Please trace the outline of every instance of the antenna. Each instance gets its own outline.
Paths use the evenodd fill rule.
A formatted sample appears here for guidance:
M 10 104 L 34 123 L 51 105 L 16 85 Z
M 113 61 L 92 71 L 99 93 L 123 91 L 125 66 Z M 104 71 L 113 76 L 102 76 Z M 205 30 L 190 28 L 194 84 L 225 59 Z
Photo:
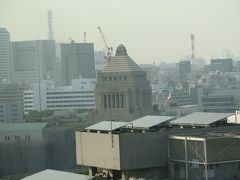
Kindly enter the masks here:
M 86 43 L 87 43 L 87 39 L 86 32 L 84 32 L 83 35 L 83 42 Z
M 54 32 L 53 34 L 52 22 L 53 14 L 51 10 L 48 10 L 47 15 L 48 13 L 48 40 L 53 40 L 54 38 L 54 34 L 53 36 Z
M 193 34 L 191 34 L 191 41 L 192 55 L 192 60 L 195 60 L 195 35 Z
M 191 37 L 191 42 L 192 56 L 191 58 L 192 62 L 192 68 L 195 69 L 196 68 L 195 55 L 195 35 L 193 34 L 191 34 L 190 39 Z

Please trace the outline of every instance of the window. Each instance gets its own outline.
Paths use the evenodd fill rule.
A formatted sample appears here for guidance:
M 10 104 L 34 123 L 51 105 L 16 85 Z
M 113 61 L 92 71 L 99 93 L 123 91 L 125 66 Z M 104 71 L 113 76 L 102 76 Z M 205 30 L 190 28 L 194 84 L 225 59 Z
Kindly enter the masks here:
M 108 108 L 111 108 L 111 95 L 108 95 Z
M 25 139 L 26 141 L 30 141 L 30 136 L 28 135 L 24 137 L 26 138 Z
M 104 108 L 107 108 L 107 98 L 105 94 L 104 97 Z
M 125 81 L 127 79 L 125 75 L 123 78 Z
M 112 107 L 115 108 L 115 94 L 113 94 L 112 97 Z
M 185 167 L 184 166 L 180 166 L 180 178 L 184 178 L 185 176 Z
M 124 97 L 122 93 L 121 95 L 121 101 L 120 99 L 121 104 L 121 108 L 124 108 Z
M 5 136 L 5 141 L 10 141 L 10 137 L 9 136 Z

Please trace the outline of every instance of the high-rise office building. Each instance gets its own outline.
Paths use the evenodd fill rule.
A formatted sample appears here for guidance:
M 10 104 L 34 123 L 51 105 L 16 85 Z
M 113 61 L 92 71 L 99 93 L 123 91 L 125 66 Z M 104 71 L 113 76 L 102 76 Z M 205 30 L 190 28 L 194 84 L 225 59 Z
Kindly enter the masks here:
M 28 83 L 38 80 L 55 79 L 56 61 L 55 41 L 53 40 L 37 40 L 35 41 L 25 41 L 13 42 L 11 43 L 12 55 L 12 72 L 13 80 Z
M 10 47 L 10 36 L 8 30 L 4 28 L 0 28 L 0 81 L 2 81 L 4 79 L 10 79 Z
M 94 47 L 93 43 L 74 43 L 72 40 L 72 43 L 65 44 L 61 44 L 61 58 L 62 66 L 63 84 L 66 85 L 70 85 L 72 79 L 78 79 L 79 77 L 86 78 L 94 78 L 95 76 L 94 52 Z

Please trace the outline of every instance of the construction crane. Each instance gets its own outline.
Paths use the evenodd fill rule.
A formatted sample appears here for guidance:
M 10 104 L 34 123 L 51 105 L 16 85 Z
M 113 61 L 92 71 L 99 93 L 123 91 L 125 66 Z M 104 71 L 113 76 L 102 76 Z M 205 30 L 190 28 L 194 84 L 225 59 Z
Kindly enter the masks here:
M 101 36 L 104 43 L 104 47 L 105 53 L 106 54 L 105 59 L 109 60 L 107 61 L 110 62 L 113 55 L 113 48 L 109 46 L 104 35 L 102 30 L 101 27 L 97 27 L 99 31 Z

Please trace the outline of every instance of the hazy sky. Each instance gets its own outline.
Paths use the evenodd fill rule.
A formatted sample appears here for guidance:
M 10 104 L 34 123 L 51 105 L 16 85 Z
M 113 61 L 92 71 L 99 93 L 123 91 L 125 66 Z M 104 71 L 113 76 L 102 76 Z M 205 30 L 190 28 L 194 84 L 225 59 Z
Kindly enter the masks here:
M 87 38 L 88 42 L 94 42 L 96 50 L 103 50 L 103 43 L 96 26 L 101 26 L 105 35 L 112 46 L 116 49 L 117 45 L 121 43 L 127 47 L 129 55 L 138 63 L 149 63 L 162 61 L 171 62 L 175 62 L 187 55 L 191 54 L 190 34 L 194 32 L 195 36 L 196 55 L 205 58 L 208 62 L 211 57 L 220 57 L 224 50 L 227 49 L 234 54 L 240 54 L 240 0 L 0 0 L 0 27 L 5 27 L 10 31 L 12 41 L 43 39 L 47 39 L 47 10 L 51 9 L 54 15 L 53 20 L 54 35 L 57 42 L 68 42 L 69 36 L 77 42 L 83 42 L 83 32 L 87 31 Z

